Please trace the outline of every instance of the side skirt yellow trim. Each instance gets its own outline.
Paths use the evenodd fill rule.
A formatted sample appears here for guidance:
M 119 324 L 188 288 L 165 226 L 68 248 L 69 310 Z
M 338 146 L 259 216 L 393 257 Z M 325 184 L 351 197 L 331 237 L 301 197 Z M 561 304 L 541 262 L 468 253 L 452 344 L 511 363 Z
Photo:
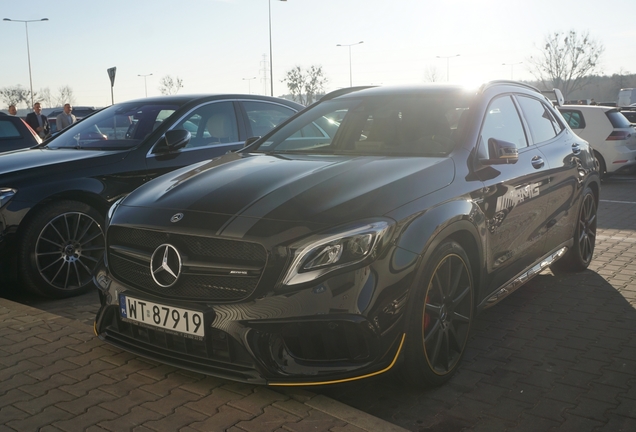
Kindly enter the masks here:
M 98 334 L 96 326 L 96 321 L 94 321 L 94 325 L 93 328 L 95 336 L 98 336 Z
M 389 366 L 382 370 L 356 377 L 349 378 L 337 380 L 318 382 L 296 383 L 278 383 L 272 382 L 267 384 L 270 386 L 285 386 L 289 387 L 294 386 L 312 386 L 334 384 L 348 382 L 366 378 L 378 375 L 387 371 L 391 369 L 395 364 L 398 358 L 402 348 L 405 340 L 406 334 L 404 333 L 401 340 L 396 354 L 393 360 Z

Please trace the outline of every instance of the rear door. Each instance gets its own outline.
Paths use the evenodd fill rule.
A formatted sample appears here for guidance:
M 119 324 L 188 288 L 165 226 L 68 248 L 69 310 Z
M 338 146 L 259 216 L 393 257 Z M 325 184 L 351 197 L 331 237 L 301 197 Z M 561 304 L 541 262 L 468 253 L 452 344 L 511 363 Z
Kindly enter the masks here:
M 581 160 L 585 144 L 565 127 L 551 107 L 543 100 L 527 95 L 515 95 L 519 104 L 530 133 L 531 142 L 542 152 L 546 159 L 548 184 L 544 192 L 547 198 L 547 214 L 545 228 L 546 234 L 545 252 L 553 251 L 571 238 L 577 218 L 579 202 L 577 201 L 582 185 L 580 181 L 579 170 L 587 164 Z M 569 118 L 574 119 L 576 114 Z

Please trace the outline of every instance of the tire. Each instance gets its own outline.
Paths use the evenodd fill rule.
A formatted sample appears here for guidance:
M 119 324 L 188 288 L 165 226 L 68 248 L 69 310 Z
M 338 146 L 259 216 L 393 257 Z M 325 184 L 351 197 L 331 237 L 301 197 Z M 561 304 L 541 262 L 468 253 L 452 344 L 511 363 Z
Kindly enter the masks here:
M 594 154 L 599 164 L 599 175 L 601 179 L 607 178 L 610 175 L 607 173 L 607 169 L 606 164 L 603 158 L 599 153 L 595 151 Z
M 597 219 L 597 209 L 595 197 L 591 189 L 588 186 L 583 193 L 581 205 L 578 213 L 577 222 L 573 235 L 573 246 L 566 253 L 563 257 L 550 266 L 554 272 L 580 272 L 587 269 L 593 257 L 596 237 Z
M 456 371 L 465 350 L 474 313 L 474 283 L 469 259 L 462 247 L 454 241 L 445 241 L 434 252 L 429 260 L 423 264 L 416 284 L 413 288 L 415 291 L 414 308 L 410 313 L 410 318 L 407 327 L 407 338 L 404 362 L 401 369 L 402 377 L 407 384 L 421 386 L 438 386 L 449 380 Z
M 99 212 L 87 204 L 75 201 L 66 200 L 50 204 L 42 209 L 29 220 L 20 238 L 18 249 L 18 262 L 22 286 L 36 294 L 54 298 L 64 298 L 79 295 L 92 289 L 92 274 L 96 265 L 102 258 L 105 246 L 103 230 L 103 218 Z

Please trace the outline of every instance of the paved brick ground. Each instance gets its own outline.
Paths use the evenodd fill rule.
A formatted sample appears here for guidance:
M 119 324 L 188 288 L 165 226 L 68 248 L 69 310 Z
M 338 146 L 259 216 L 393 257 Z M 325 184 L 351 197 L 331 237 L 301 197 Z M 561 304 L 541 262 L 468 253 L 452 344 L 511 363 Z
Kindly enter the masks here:
M 59 301 L 47 301 L 24 297 L 16 299 L 48 313 L 44 313 L 18 305 L 0 303 L 0 432 L 7 430 L 91 430 L 124 430 L 147 431 L 167 430 L 290 431 L 327 431 L 350 432 L 362 430 L 391 431 L 395 424 L 412 431 L 608 431 L 636 432 L 636 177 L 623 177 L 603 183 L 595 258 L 588 272 L 572 275 L 543 274 L 476 319 L 468 350 L 458 374 L 442 388 L 422 390 L 406 388 L 390 374 L 350 384 L 281 394 L 266 388 L 246 386 L 186 372 L 141 359 L 99 342 L 88 329 L 98 307 L 95 294 Z
M 317 431 L 346 432 L 381 431 L 405 431 L 401 428 L 333 400 L 301 389 L 281 392 L 264 387 L 231 382 L 181 370 L 140 358 L 103 343 L 92 334 L 92 327 L 81 322 L 0 298 L 0 431 L 67 431 L 165 431 L 294 432 Z

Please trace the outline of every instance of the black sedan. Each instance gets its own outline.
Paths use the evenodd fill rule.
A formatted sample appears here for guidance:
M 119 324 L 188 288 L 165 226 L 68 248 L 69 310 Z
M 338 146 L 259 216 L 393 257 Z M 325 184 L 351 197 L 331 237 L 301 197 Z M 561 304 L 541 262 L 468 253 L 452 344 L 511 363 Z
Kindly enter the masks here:
M 580 271 L 588 267 L 593 255 L 600 184 L 597 164 L 587 143 L 575 135 L 551 102 L 533 87 L 513 82 L 493 82 L 471 91 L 450 85 L 401 88 L 358 88 L 335 91 L 244 150 L 173 172 L 144 185 L 112 206 L 107 221 L 105 260 L 94 277 L 102 300 L 94 328 L 101 339 L 130 351 L 177 366 L 235 380 L 281 386 L 337 383 L 376 375 L 398 365 L 408 382 L 435 386 L 448 380 L 458 367 L 476 313 L 495 304 L 544 269 Z
M 18 149 L 22 149 L 36 146 L 42 143 L 42 141 L 38 135 L 28 126 L 24 120 L 16 116 L 2 115 L 0 118 L 0 152 L 5 152 Z
M 281 99 L 249 95 L 211 95 L 207 96 L 176 96 L 152 98 L 116 104 L 92 115 L 66 129 L 38 148 L 6 153 L 0 156 L 0 263 L 2 276 L 18 276 L 22 286 L 38 294 L 54 297 L 64 297 L 78 294 L 92 288 L 92 273 L 104 250 L 103 221 L 110 204 L 139 186 L 160 175 L 196 162 L 209 159 L 243 147 L 247 138 L 263 135 L 302 108 L 299 104 Z

